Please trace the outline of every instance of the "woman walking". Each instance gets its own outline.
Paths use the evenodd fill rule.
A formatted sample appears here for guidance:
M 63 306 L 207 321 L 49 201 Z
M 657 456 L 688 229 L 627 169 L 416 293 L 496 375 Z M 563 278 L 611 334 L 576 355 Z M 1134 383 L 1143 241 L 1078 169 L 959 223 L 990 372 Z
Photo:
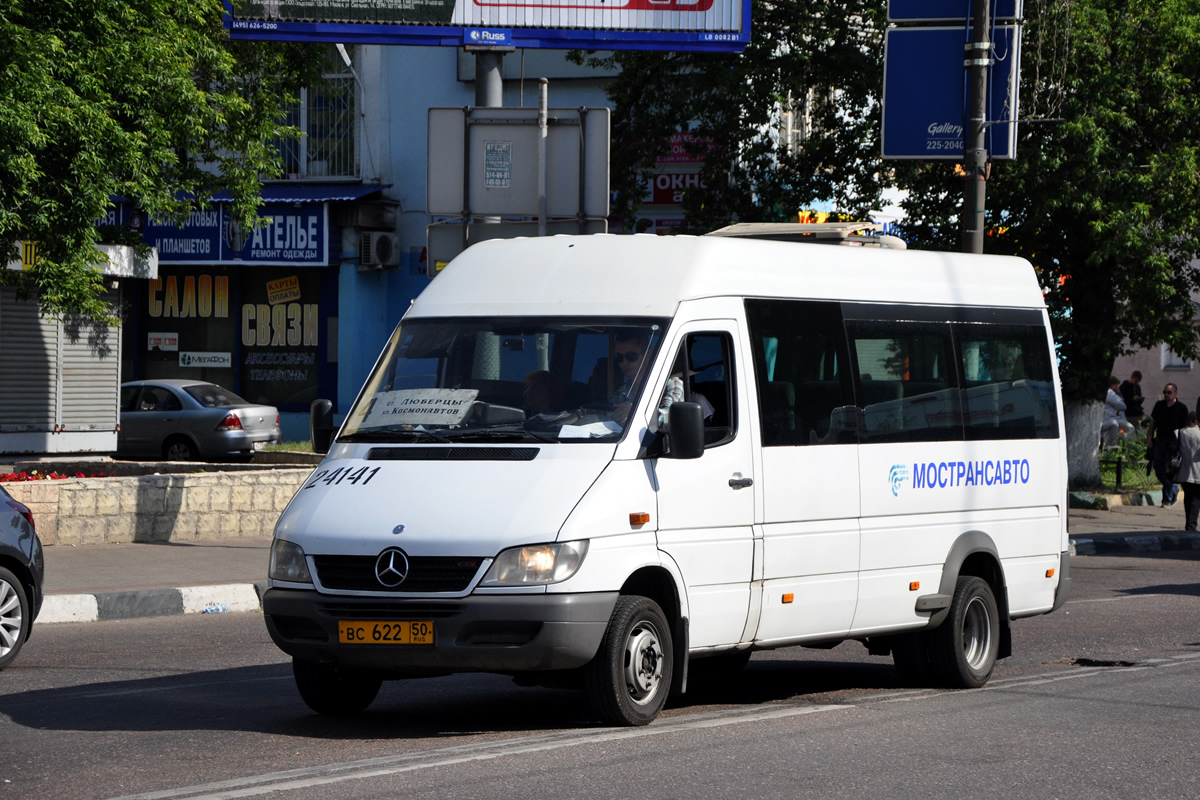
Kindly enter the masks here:
M 1183 489 L 1185 513 L 1185 531 L 1197 531 L 1197 524 L 1200 517 L 1200 428 L 1197 424 L 1197 414 L 1193 410 L 1188 416 L 1186 425 L 1178 433 L 1181 463 L 1177 478 Z

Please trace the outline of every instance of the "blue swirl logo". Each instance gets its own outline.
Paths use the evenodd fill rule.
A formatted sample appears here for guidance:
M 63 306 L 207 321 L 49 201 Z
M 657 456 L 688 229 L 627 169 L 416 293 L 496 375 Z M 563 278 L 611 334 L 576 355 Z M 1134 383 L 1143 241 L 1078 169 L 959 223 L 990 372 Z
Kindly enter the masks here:
M 897 497 L 901 486 L 909 477 L 909 470 L 906 465 L 898 464 L 891 467 L 889 473 L 889 481 L 893 495 Z

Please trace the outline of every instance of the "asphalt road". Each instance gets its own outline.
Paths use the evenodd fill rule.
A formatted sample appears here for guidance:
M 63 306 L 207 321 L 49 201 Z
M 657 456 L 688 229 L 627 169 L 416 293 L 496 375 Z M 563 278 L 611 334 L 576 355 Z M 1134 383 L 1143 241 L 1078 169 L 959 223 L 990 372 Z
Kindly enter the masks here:
M 1080 558 L 1073 563 L 1074 597 L 1060 613 L 1015 623 L 1013 657 L 1002 662 L 986 689 L 966 692 L 900 689 L 890 662 L 851 642 L 829 651 L 794 648 L 758 654 L 738 681 L 688 693 L 646 729 L 611 729 L 596 725 L 581 694 L 519 687 L 500 676 L 464 676 L 387 684 L 371 710 L 353 719 L 330 719 L 311 714 L 295 694 L 286 660 L 270 643 L 258 614 L 229 614 L 42 626 L 14 665 L 0 674 L 0 797 L 108 798 L 125 797 L 463 798 L 548 797 L 594 798 L 831 797 L 1193 798 L 1200 795 L 1200 730 L 1195 723 L 1200 701 L 1200 559 L 1190 554 Z

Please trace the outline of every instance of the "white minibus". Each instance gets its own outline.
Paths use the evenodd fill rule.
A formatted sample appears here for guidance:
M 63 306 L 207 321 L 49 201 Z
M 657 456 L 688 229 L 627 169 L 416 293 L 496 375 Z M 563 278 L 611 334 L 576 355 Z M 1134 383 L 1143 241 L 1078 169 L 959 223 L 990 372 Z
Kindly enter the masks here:
M 324 459 L 276 524 L 263 610 L 271 637 L 291 658 L 302 700 L 319 713 L 346 714 L 365 710 L 386 680 L 475 671 L 509 674 L 521 684 L 576 685 L 587 692 L 596 716 L 614 725 L 642 725 L 657 717 L 669 695 L 686 691 L 690 666 L 740 670 L 754 650 L 860 641 L 875 655 L 890 655 L 909 685 L 979 687 L 1011 649 L 1011 623 L 1061 607 L 1069 591 L 1065 431 L 1052 338 L 1043 296 L 1029 263 L 1014 258 L 705 236 L 595 235 L 488 241 L 470 247 L 429 284 L 400 322 L 331 443 Z M 315 438 L 330 417 L 329 401 L 314 403 Z

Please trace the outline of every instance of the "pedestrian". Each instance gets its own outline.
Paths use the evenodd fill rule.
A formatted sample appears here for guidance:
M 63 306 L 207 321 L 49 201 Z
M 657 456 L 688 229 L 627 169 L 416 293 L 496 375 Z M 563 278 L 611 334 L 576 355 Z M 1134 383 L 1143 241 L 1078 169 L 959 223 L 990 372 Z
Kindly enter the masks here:
M 1174 383 L 1167 383 L 1163 391 L 1163 399 L 1157 401 L 1152 411 L 1146 437 L 1146 444 L 1156 476 L 1162 485 L 1162 507 L 1172 506 L 1176 500 L 1179 488 L 1175 482 L 1175 472 L 1171 464 L 1178 457 L 1179 449 L 1177 432 L 1186 425 L 1189 410 L 1177 397 L 1178 389 Z
M 1144 398 L 1141 393 L 1140 384 L 1142 377 L 1142 373 L 1135 369 L 1126 381 L 1121 383 L 1119 390 L 1126 405 L 1125 418 L 1136 424 L 1142 421 L 1144 414 L 1143 406 Z
M 1126 403 L 1118 391 L 1120 380 L 1114 376 L 1110 376 L 1105 402 L 1101 427 L 1101 433 L 1102 445 L 1106 448 L 1110 448 L 1116 445 L 1118 434 L 1126 425 Z
M 1184 498 L 1185 522 L 1185 530 L 1193 532 L 1197 531 L 1197 525 L 1200 520 L 1200 428 L 1197 424 L 1197 413 L 1193 411 L 1188 414 L 1187 424 L 1179 432 L 1178 437 L 1180 449 L 1181 464 L 1177 479 L 1182 487 Z

